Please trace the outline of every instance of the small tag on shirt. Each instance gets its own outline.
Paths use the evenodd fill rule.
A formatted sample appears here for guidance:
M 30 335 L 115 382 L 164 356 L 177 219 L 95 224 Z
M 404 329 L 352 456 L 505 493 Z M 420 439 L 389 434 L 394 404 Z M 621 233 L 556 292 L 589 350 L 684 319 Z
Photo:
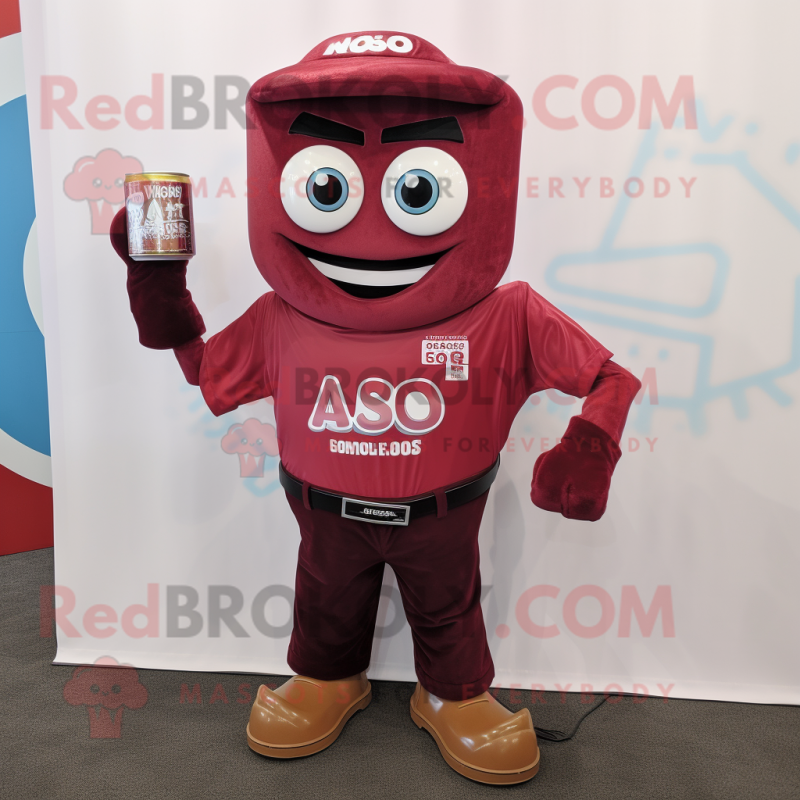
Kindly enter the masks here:
M 445 379 L 449 381 L 467 381 L 469 374 L 469 343 L 466 336 L 429 336 L 422 340 L 422 365 L 440 365 L 445 366 Z

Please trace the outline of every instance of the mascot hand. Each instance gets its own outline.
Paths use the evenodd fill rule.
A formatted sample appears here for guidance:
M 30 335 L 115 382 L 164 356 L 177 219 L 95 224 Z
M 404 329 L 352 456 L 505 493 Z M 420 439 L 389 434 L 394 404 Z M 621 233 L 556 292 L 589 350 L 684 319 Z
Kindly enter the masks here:
M 114 217 L 110 231 L 112 246 L 128 267 L 127 287 L 131 309 L 139 331 L 140 344 L 153 349 L 173 349 L 192 341 L 205 332 L 205 326 L 186 286 L 187 261 L 133 261 L 128 254 L 126 214 L 124 207 Z
M 566 518 L 593 521 L 600 519 L 606 508 L 612 474 L 621 454 L 619 447 L 607 433 L 597 426 L 579 417 L 573 417 L 561 441 L 555 448 L 542 454 L 537 460 L 534 467 L 531 496 L 533 503 L 544 510 L 559 512 Z

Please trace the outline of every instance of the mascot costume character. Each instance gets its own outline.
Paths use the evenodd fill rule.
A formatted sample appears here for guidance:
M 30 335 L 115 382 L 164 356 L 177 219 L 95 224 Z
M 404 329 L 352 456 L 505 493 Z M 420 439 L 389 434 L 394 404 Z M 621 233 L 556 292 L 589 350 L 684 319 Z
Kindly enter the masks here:
M 540 754 L 529 710 L 511 713 L 487 692 L 494 675 L 480 604 L 478 531 L 487 496 L 514 417 L 531 394 L 550 388 L 587 400 L 557 445 L 537 458 L 530 497 L 537 506 L 572 519 L 598 520 L 605 509 L 626 415 L 640 384 L 599 342 L 521 281 L 497 286 L 508 265 L 513 245 L 523 113 L 519 97 L 507 84 L 486 71 L 457 65 L 433 45 L 415 35 L 376 31 L 338 35 L 321 43 L 296 65 L 266 75 L 251 88 L 247 100 L 249 239 L 255 263 L 273 290 L 262 295 L 240 318 L 204 342 L 205 325 L 185 286 L 186 262 L 137 263 L 128 258 L 124 210 L 113 220 L 112 243 L 127 265 L 130 303 L 144 347 L 173 350 L 189 383 L 199 385 L 210 410 L 218 416 L 259 398 L 273 397 L 281 460 L 280 478 L 301 533 L 289 665 L 297 674 L 274 692 L 261 686 L 247 728 L 248 745 L 263 756 L 288 758 L 310 755 L 331 745 L 352 715 L 372 700 L 367 671 L 385 565 L 392 565 L 413 637 L 417 685 L 410 702 L 412 720 L 431 734 L 448 764 L 462 775 L 487 784 L 519 783 L 536 775 Z

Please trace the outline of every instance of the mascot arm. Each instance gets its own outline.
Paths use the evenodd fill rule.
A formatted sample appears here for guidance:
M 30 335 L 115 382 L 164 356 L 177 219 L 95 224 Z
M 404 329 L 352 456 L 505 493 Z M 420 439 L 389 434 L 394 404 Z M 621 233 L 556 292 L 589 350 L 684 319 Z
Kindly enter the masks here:
M 127 287 L 131 308 L 139 333 L 140 343 L 146 347 L 160 350 L 180 348 L 191 345 L 197 351 L 197 341 L 205 331 L 205 325 L 186 285 L 187 261 L 157 261 L 135 262 L 128 255 L 127 225 L 124 207 L 114 217 L 110 231 L 111 243 L 117 253 L 127 265 L 128 271 Z M 179 362 L 184 366 L 179 355 Z
M 211 411 L 218 416 L 243 404 L 272 395 L 272 388 L 266 373 L 267 355 L 262 334 L 271 324 L 271 292 L 263 296 L 241 317 L 205 343 L 201 337 L 205 330 L 204 322 L 186 286 L 187 261 L 166 261 L 136 262 L 129 258 L 125 212 L 123 208 L 114 218 L 110 233 L 113 247 L 128 267 L 127 287 L 131 309 L 138 328 L 140 344 L 152 349 L 172 349 L 188 383 L 199 386 Z
M 199 336 L 186 344 L 175 348 L 174 352 L 185 378 L 190 385 L 196 386 L 200 386 L 200 373 L 205 347 L 205 341 Z
M 606 508 L 612 474 L 621 454 L 619 443 L 630 406 L 641 385 L 633 375 L 609 359 L 601 367 L 586 398 L 581 415 L 572 418 L 566 431 L 559 444 L 539 457 L 534 466 L 531 496 L 533 503 L 542 509 L 560 513 L 567 518 L 594 521 L 600 519 Z

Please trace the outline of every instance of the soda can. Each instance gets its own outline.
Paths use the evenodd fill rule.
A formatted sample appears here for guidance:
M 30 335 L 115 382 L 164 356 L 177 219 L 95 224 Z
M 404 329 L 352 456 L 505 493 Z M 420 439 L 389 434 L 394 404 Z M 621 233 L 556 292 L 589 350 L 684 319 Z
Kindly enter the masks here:
M 135 261 L 158 260 L 186 260 L 195 254 L 195 248 L 191 181 L 188 175 L 181 173 L 159 172 L 126 174 L 124 188 L 127 223 L 129 256 Z

